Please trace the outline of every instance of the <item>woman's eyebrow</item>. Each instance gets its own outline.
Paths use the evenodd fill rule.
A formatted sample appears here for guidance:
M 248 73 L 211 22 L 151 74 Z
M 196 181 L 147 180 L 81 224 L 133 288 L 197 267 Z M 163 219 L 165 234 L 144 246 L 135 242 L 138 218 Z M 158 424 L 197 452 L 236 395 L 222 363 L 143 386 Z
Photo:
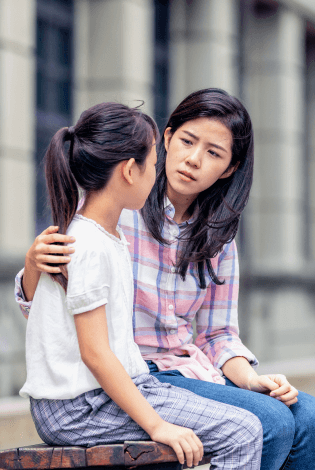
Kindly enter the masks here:
M 224 148 L 216 144 L 208 142 L 207 144 L 210 146 L 214 147 L 221 150 L 225 152 L 227 152 L 228 151 Z M 192 133 L 188 131 L 184 130 L 182 131 L 191 137 L 198 141 L 200 140 L 199 137 L 198 137 Z

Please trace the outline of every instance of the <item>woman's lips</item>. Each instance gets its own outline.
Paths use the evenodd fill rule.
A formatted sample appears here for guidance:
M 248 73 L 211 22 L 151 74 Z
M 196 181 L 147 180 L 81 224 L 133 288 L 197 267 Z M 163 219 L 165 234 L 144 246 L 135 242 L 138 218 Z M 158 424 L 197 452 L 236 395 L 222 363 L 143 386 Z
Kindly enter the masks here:
M 190 174 L 185 172 L 180 172 L 179 170 L 179 176 L 183 181 L 188 182 L 195 181 L 195 180 Z

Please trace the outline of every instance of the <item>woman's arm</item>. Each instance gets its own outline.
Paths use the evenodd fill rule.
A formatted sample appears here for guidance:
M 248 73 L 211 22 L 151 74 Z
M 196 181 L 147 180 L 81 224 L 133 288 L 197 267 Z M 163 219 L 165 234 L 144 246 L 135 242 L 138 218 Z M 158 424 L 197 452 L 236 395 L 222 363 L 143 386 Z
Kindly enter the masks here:
M 61 272 L 59 267 L 50 266 L 48 263 L 52 264 L 61 263 L 68 263 L 71 257 L 63 256 L 74 252 L 74 248 L 66 245 L 56 245 L 53 243 L 72 243 L 75 241 L 74 237 L 71 237 L 57 233 L 59 227 L 55 226 L 50 226 L 38 236 L 26 254 L 24 273 L 22 279 L 22 287 L 26 301 L 30 301 L 33 299 L 35 292 L 41 273 L 42 272 L 53 273 L 57 273 Z
M 223 285 L 217 285 L 212 282 L 209 285 L 203 302 L 196 316 L 197 330 L 198 335 L 195 342 L 198 347 L 206 354 L 213 365 L 218 369 L 222 368 L 223 364 L 230 359 L 236 356 L 241 356 L 246 358 L 254 367 L 258 365 L 257 359 L 242 342 L 239 336 L 238 313 L 239 268 L 236 244 L 233 240 L 230 244 L 225 245 L 224 249 L 218 256 L 217 260 L 216 272 L 220 280 L 226 281 Z
M 234 357 L 227 361 L 222 367 L 223 374 L 235 384 L 239 387 L 245 389 L 261 393 L 266 393 L 273 397 L 278 399 L 288 406 L 292 405 L 298 401 L 297 397 L 298 391 L 289 383 L 284 375 L 279 374 L 261 375 L 259 376 L 250 365 L 247 359 L 243 357 Z
M 104 390 L 118 405 L 122 409 L 148 433 L 151 439 L 169 445 L 174 449 L 180 463 L 184 463 L 184 455 L 188 466 L 197 465 L 203 454 L 203 447 L 199 439 L 192 430 L 174 425 L 166 422 L 160 417 L 138 390 L 118 359 L 111 350 L 109 345 L 105 306 L 101 306 L 92 311 L 74 315 L 82 360 L 93 374 Z
M 243 344 L 239 337 L 238 316 L 237 304 L 238 300 L 239 274 L 237 251 L 235 241 L 230 244 L 226 245 L 218 260 L 218 268 L 217 272 L 219 279 L 224 279 L 226 283 L 221 286 L 211 283 L 208 289 L 205 300 L 197 315 L 197 325 L 198 335 L 196 343 L 208 357 L 216 368 L 220 368 L 225 376 L 238 386 L 242 388 L 262 393 L 267 393 L 282 401 L 289 406 L 297 401 L 297 390 L 291 386 L 284 376 L 279 374 L 259 376 L 252 367 L 258 365 L 257 359 Z

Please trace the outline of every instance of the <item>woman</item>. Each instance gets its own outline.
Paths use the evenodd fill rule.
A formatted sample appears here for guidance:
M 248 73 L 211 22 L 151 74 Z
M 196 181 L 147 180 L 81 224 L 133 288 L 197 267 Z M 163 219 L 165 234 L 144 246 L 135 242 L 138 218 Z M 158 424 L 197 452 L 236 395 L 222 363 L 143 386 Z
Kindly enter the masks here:
M 161 382 L 148 373 L 149 369 L 134 341 L 132 322 L 133 302 L 133 280 L 128 244 L 121 229 L 117 225 L 123 207 L 134 210 L 142 208 L 155 181 L 157 156 L 155 142 L 159 135 L 154 121 L 138 109 L 115 103 L 100 103 L 83 112 L 75 126 L 61 129 L 53 136 L 45 156 L 45 174 L 54 223 L 62 227 L 61 231 L 76 238 L 70 264 L 59 274 L 42 273 L 34 297 L 26 334 L 27 379 L 19 395 L 30 398 L 31 412 L 39 436 L 49 445 L 70 445 L 92 446 L 120 441 L 151 439 L 171 446 L 182 464 L 185 457 L 188 466 L 197 465 L 204 452 L 211 455 L 211 464 L 215 469 L 236 470 L 240 465 L 249 470 L 259 470 L 262 450 L 262 427 L 258 418 L 253 414 L 232 406 L 205 399 L 190 392 Z M 85 191 L 85 203 L 78 213 L 79 187 Z M 70 144 L 65 152 L 66 141 Z
M 256 358 L 241 342 L 238 335 L 237 307 L 238 285 L 238 262 L 234 238 L 236 234 L 240 216 L 247 202 L 252 181 L 253 167 L 253 132 L 249 115 L 241 103 L 222 90 L 207 89 L 194 92 L 181 102 L 168 121 L 160 147 L 156 183 L 142 212 L 123 211 L 120 223 L 130 245 L 135 283 L 134 327 L 135 339 L 150 367 L 150 371 L 160 380 L 193 391 L 201 396 L 240 407 L 257 414 L 265 430 L 261 469 L 278 470 L 287 458 L 284 468 L 308 470 L 312 468 L 315 457 L 315 399 L 301 392 L 297 401 L 297 392 L 282 375 L 258 376 L 252 366 L 258 365 Z M 50 253 L 69 254 L 69 247 L 49 245 L 53 242 L 69 242 L 67 237 L 55 233 L 58 228 L 49 228 L 37 238 L 27 254 L 22 284 L 16 293 L 21 295 L 23 286 L 26 299 L 32 299 L 41 271 L 59 272 L 60 268 L 46 265 L 70 261 L 68 257 L 54 256 Z M 193 327 L 192 322 L 195 318 L 197 326 L 197 338 L 192 346 Z M 21 307 L 30 306 L 20 298 Z

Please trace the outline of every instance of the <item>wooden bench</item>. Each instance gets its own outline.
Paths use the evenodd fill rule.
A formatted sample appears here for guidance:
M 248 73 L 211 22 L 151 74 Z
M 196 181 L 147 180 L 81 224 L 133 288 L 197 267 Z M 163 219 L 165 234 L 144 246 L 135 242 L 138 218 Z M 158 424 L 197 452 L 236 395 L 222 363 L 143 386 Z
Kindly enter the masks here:
M 179 470 L 189 467 L 184 466 L 179 463 L 173 450 L 168 446 L 151 441 L 126 441 L 123 443 L 108 445 L 99 445 L 91 448 L 81 447 L 62 447 L 57 446 L 51 447 L 45 444 L 41 444 L 14 449 L 0 450 L 0 470 L 16 470 L 20 469 L 37 470 L 42 469 L 44 470 L 53 469 L 57 470 L 74 468 L 84 470 L 117 470 L 139 468 L 143 470 Z M 205 456 L 200 465 L 210 462 L 210 457 Z

